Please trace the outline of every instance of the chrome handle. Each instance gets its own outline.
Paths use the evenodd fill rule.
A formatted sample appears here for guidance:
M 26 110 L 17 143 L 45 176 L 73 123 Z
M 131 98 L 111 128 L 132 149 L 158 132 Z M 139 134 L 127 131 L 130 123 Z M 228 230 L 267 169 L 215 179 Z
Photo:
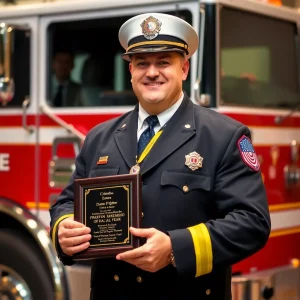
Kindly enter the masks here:
M 81 147 L 81 140 L 77 137 L 71 136 L 67 136 L 69 137 L 58 137 L 54 139 L 52 149 L 52 156 L 53 158 L 57 158 L 57 154 L 59 145 L 73 144 L 74 152 L 75 157 L 78 155 Z
M 27 110 L 30 103 L 30 102 L 29 98 L 25 98 L 25 99 L 22 104 L 23 113 L 22 116 L 22 125 L 25 130 L 29 133 L 32 134 L 34 131 L 33 126 L 28 126 L 27 123 Z
M 296 140 L 292 140 L 291 143 L 291 163 L 285 166 L 284 169 L 285 184 L 288 189 L 293 188 L 299 187 L 300 181 L 300 170 L 298 166 L 299 148 L 299 144 Z
M 204 9 L 200 7 L 200 27 L 199 52 L 198 59 L 199 57 L 198 65 L 198 69 L 196 82 L 194 84 L 194 95 L 197 103 L 200 104 L 201 104 L 201 95 L 200 97 L 201 89 L 202 76 L 203 58 L 204 39 L 205 25 L 205 9 Z
M 292 140 L 291 145 L 291 160 L 293 164 L 297 164 L 299 155 L 299 144 L 296 140 Z

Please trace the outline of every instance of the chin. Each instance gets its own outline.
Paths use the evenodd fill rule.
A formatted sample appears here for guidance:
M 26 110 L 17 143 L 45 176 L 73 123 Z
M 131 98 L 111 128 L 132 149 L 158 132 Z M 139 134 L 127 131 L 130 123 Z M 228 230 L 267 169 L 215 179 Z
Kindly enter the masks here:
M 157 103 L 161 102 L 161 99 L 157 98 L 146 98 L 145 101 L 149 103 Z
M 157 95 L 151 94 L 153 95 L 149 94 L 151 95 L 147 94 L 149 95 L 143 95 L 144 100 L 149 103 L 156 103 L 160 102 L 164 99 L 164 95 Z

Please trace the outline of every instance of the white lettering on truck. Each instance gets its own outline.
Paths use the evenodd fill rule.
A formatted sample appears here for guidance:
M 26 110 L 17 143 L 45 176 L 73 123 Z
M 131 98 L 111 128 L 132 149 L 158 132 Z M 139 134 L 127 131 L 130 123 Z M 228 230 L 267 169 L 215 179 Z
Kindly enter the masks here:
M 3 171 L 10 171 L 10 167 L 9 160 L 10 156 L 9 153 L 0 153 L 0 172 Z

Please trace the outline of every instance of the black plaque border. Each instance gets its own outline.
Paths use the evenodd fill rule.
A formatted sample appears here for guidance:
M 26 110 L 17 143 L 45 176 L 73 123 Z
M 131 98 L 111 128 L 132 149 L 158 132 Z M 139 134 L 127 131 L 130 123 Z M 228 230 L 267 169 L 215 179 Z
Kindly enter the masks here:
M 84 202 L 84 188 L 101 188 L 103 187 L 117 184 L 128 185 L 131 190 L 129 208 L 131 216 L 129 226 L 139 228 L 141 224 L 142 213 L 141 183 L 141 178 L 140 174 L 123 174 L 125 175 L 120 175 L 75 179 L 74 184 L 74 220 L 84 224 L 83 208 Z M 79 260 L 96 259 L 108 257 L 114 257 L 118 254 L 136 248 L 140 246 L 140 239 L 130 234 L 131 236 L 131 244 L 122 246 L 122 245 L 97 248 L 96 246 L 90 247 L 83 251 L 73 255 L 73 260 Z

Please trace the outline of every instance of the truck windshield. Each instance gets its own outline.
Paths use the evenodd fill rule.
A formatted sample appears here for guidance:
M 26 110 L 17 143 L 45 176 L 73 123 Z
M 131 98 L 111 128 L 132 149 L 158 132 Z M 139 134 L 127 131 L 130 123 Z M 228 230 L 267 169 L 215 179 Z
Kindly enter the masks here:
M 300 100 L 298 81 L 296 41 L 296 24 L 286 21 L 255 14 L 230 8 L 224 7 L 221 11 L 221 24 L 220 28 L 221 48 L 220 53 L 221 67 L 220 71 L 221 93 L 221 105 L 249 106 L 258 107 L 283 108 L 294 107 Z
M 118 37 L 118 33 L 120 26 L 131 16 L 114 16 L 116 17 L 74 21 L 68 21 L 50 24 L 48 30 L 49 52 L 49 67 L 47 97 L 48 104 L 54 107 L 103 106 L 116 106 L 135 105 L 137 101 L 131 87 L 130 77 L 128 62 L 123 60 L 121 56 L 124 51 L 119 42 Z M 190 11 L 165 12 L 175 14 L 183 18 L 190 23 L 192 22 L 192 16 Z M 190 94 L 189 76 L 184 85 L 185 91 Z

